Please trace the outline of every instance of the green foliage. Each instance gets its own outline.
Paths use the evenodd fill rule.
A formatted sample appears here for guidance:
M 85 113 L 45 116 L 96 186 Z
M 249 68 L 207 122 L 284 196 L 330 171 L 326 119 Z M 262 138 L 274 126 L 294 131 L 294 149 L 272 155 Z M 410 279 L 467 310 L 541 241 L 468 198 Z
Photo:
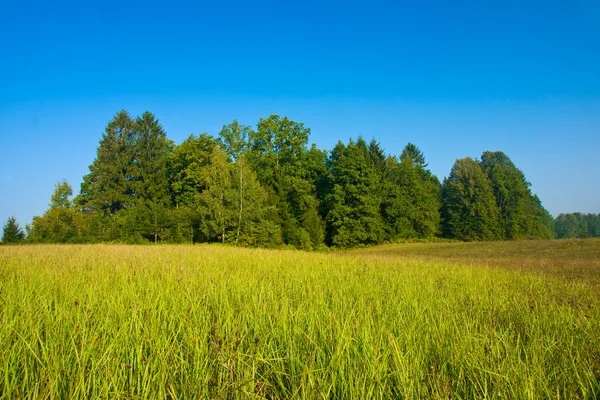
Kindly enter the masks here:
M 440 196 L 441 186 L 438 180 L 430 171 L 425 169 L 426 164 L 424 156 L 416 146 L 409 143 L 403 151 L 399 162 L 393 158 L 388 159 L 389 176 L 384 182 L 384 195 L 381 209 L 386 225 L 388 238 L 392 240 L 411 238 L 431 238 L 439 233 L 440 219 L 439 209 L 441 205 Z
M 99 145 L 96 158 L 90 167 L 90 173 L 83 178 L 80 193 L 75 202 L 83 208 L 93 212 L 101 212 L 105 214 L 113 214 L 120 210 L 130 207 L 135 201 L 135 182 L 136 184 L 134 146 L 136 140 L 135 123 L 127 112 L 123 110 L 115 115 L 106 128 Z
M 224 125 L 222 129 L 219 133 L 220 140 L 223 144 L 227 153 L 231 159 L 236 160 L 243 154 L 247 152 L 249 144 L 249 137 L 256 137 L 256 135 L 249 126 L 240 125 L 237 120 L 235 120 L 228 125 Z
M 425 161 L 425 157 L 419 148 L 415 145 L 411 143 L 408 143 L 403 150 L 399 160 L 407 162 L 414 166 L 419 167 L 423 170 L 429 165 Z
M 34 216 L 32 224 L 27 227 L 28 231 L 28 239 L 34 243 L 80 243 L 93 242 L 101 240 L 100 230 L 98 230 L 98 220 L 92 215 L 72 207 L 73 202 L 70 198 L 72 191 L 71 186 L 65 179 L 56 185 L 49 204 L 49 209 L 41 216 Z
M 398 157 L 387 155 L 375 138 L 368 143 L 361 138 L 346 145 L 339 143 L 330 153 L 308 145 L 310 130 L 301 123 L 276 115 L 259 120 L 255 130 L 235 120 L 221 129 L 217 138 L 206 133 L 191 136 L 175 147 L 153 114 L 146 112 L 134 119 L 124 110 L 117 113 L 107 125 L 88 175 L 84 177 L 78 197 L 71 202 L 72 189 L 66 181 L 57 184 L 47 213 L 35 219 L 30 228 L 32 240 L 40 242 L 107 242 L 144 243 L 160 241 L 178 243 L 216 242 L 256 246 L 287 246 L 308 250 L 329 246 L 348 247 L 404 240 L 434 240 L 441 235 L 451 239 L 472 240 L 550 238 L 555 236 L 553 219 L 530 188 L 523 174 L 503 152 L 484 152 L 478 169 L 472 162 L 457 163 L 443 187 L 428 168 L 424 155 L 416 145 L 408 143 Z M 597 224 L 590 223 L 590 232 L 598 232 Z M 596 233 L 564 233 L 564 235 L 591 235 Z
M 491 152 L 487 151 L 482 154 L 481 165 L 490 180 L 499 211 L 500 218 L 501 238 L 511 240 L 517 239 L 550 238 L 554 236 L 551 218 L 548 213 L 543 207 L 540 200 L 530 192 L 530 183 L 526 181 L 524 175 L 503 152 Z
M 203 233 L 208 241 L 217 241 L 225 243 L 226 239 L 226 233 L 230 234 L 235 228 L 235 220 L 234 208 L 232 202 L 233 193 L 230 166 L 227 159 L 227 154 L 220 147 L 215 147 L 211 155 L 211 160 L 207 175 L 205 184 L 206 188 L 201 192 L 200 197 L 201 210 L 202 218 L 201 229 Z
M 84 243 L 89 241 L 93 236 L 89 229 L 89 216 L 74 209 L 64 208 L 51 208 L 45 212 L 43 216 L 35 216 L 32 223 L 28 228 L 28 239 L 34 243 Z
M 320 246 L 323 241 L 323 225 L 319 213 L 320 204 L 317 195 L 317 185 L 319 181 L 319 167 L 314 164 L 321 155 L 313 147 L 310 151 L 307 147 L 310 130 L 300 123 L 276 115 L 272 115 L 266 119 L 259 120 L 256 131 L 249 131 L 249 144 L 248 159 L 260 182 L 266 189 L 272 204 L 277 212 L 272 221 L 280 226 L 283 242 L 299 248 L 310 249 Z
M 380 178 L 366 143 L 363 139 L 359 138 L 356 143 L 351 140 L 347 146 L 340 142 L 335 147 L 331 154 L 330 171 L 331 190 L 327 198 L 328 207 L 327 220 L 328 242 L 332 246 L 349 247 L 364 244 L 374 244 L 379 243 L 383 240 L 384 230 L 383 222 L 379 211 L 381 203 L 379 197 L 372 195 L 379 192 L 379 184 Z
M 577 238 L 600 237 L 600 214 L 567 213 L 568 214 L 561 214 L 555 219 L 556 233 L 557 237 L 561 239 L 570 238 Z
M 134 151 L 134 166 L 135 198 L 134 203 L 136 207 L 134 211 L 136 215 L 135 222 L 137 227 L 141 229 L 141 235 L 156 242 L 170 224 L 169 215 L 170 202 L 169 185 L 167 177 L 167 161 L 173 149 L 173 143 L 168 139 L 162 127 L 152 113 L 146 112 L 137 118 L 135 124 L 137 137 L 133 147 Z
M 216 140 L 208 134 L 204 133 L 197 137 L 190 135 L 184 142 L 177 146 L 167 161 L 167 167 L 173 201 L 175 207 L 184 206 L 193 207 L 197 199 L 196 195 L 205 189 L 207 167 L 210 161 L 210 156 L 217 145 Z
M 170 207 L 171 203 L 167 170 L 167 161 L 173 149 L 173 144 L 167 137 L 162 127 L 152 113 L 146 112 L 134 120 L 124 111 L 120 111 L 108 124 L 99 146 L 96 158 L 82 184 L 80 194 L 75 202 L 88 213 L 99 213 L 107 217 L 120 213 L 119 221 L 122 229 L 137 238 L 142 237 L 156 242 L 170 225 Z
M 54 192 L 51 197 L 49 205 L 50 209 L 61 208 L 71 208 L 73 204 L 70 198 L 73 194 L 72 186 L 65 180 L 64 180 L 56 184 Z
M 232 167 L 232 179 L 231 204 L 234 209 L 235 220 L 235 236 L 232 236 L 234 243 L 243 245 L 272 247 L 280 245 L 282 241 L 281 228 L 271 220 L 270 215 L 277 214 L 274 206 L 270 205 L 267 193 L 260 184 L 245 156 L 241 155 L 235 161 Z
M 442 215 L 444 226 L 444 236 L 467 241 L 492 240 L 500 238 L 499 214 L 490 181 L 477 161 L 467 157 L 456 161 L 449 176 L 444 181 L 442 191 Z
M 22 243 L 25 239 L 25 233 L 22 229 L 17 222 L 16 217 L 12 216 L 13 217 L 9 217 L 3 227 L 3 235 L 0 244 L 15 244 Z
M 527 205 L 527 217 L 528 224 L 527 229 L 528 235 L 527 239 L 551 239 L 556 237 L 556 234 L 554 220 L 548 211 L 543 206 L 538 196 L 529 194 Z

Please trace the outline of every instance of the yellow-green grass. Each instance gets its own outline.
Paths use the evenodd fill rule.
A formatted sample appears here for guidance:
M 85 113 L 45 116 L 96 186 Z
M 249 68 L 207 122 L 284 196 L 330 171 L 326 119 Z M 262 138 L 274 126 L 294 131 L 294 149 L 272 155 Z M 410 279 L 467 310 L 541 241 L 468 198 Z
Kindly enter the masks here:
M 216 246 L 30 246 L 0 247 L 0 395 L 4 398 L 301 398 L 596 398 L 600 397 L 600 299 L 587 283 L 523 271 L 403 257 L 305 253 L 296 251 L 242 249 Z
M 388 259 L 432 262 L 436 261 L 483 266 L 498 266 L 512 269 L 549 274 L 572 280 L 576 280 L 592 286 L 600 295 L 600 238 L 588 239 L 542 240 L 507 241 L 499 242 L 415 243 L 393 244 L 343 251 L 338 254 L 357 256 L 368 259 Z

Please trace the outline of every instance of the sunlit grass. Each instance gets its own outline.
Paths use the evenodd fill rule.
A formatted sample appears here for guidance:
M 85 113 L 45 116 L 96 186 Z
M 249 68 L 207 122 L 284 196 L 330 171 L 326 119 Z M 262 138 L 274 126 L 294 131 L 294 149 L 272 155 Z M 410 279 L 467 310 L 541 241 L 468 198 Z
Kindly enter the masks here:
M 436 261 L 483 266 L 498 266 L 510 269 L 540 273 L 557 276 L 571 280 L 575 280 L 592 286 L 600 295 L 600 239 L 596 238 L 586 239 L 535 240 L 491 242 L 419 243 L 392 244 L 339 252 L 339 254 L 372 259 L 388 259 L 432 262 Z
M 3 398 L 400 398 L 596 398 L 600 396 L 600 299 L 586 282 L 502 268 L 491 268 L 403 257 L 304 253 L 297 251 L 254 250 L 212 246 L 96 246 L 29 246 L 0 248 L 0 364 L 3 368 L 0 389 Z

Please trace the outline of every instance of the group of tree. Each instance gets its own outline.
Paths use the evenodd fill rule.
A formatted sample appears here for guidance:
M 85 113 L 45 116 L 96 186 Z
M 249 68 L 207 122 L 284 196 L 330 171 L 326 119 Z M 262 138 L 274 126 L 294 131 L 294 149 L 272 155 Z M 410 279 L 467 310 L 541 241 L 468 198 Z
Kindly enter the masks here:
M 555 220 L 556 233 L 558 238 L 583 238 L 600 237 L 600 214 L 567 213 L 569 214 L 560 214 Z
M 254 246 L 291 246 L 303 249 L 312 249 L 324 246 L 348 247 L 410 239 L 427 239 L 442 237 L 463 240 L 505 240 L 554 237 L 553 219 L 532 192 L 523 174 L 503 152 L 484 152 L 480 161 L 467 158 L 457 160 L 443 184 L 429 170 L 423 153 L 410 142 L 399 155 L 390 155 L 374 140 L 367 143 L 363 138 L 338 143 L 329 153 L 309 144 L 310 129 L 300 123 L 275 115 L 259 120 L 256 129 L 233 122 L 223 127 L 216 138 L 208 134 L 192 135 L 177 146 L 170 140 L 154 115 L 148 112 L 134 118 L 122 110 L 109 122 L 99 143 L 96 157 L 83 180 L 78 197 L 72 199 L 73 191 L 67 181 L 57 183 L 46 214 L 34 218 L 27 228 L 29 241 L 57 243 L 100 242 L 218 242 Z
M 477 161 L 470 158 L 464 158 L 456 161 L 449 175 L 444 181 L 442 189 L 442 204 L 441 213 L 443 221 L 443 236 L 467 241 L 474 240 L 517 240 L 522 239 L 551 238 L 555 237 L 553 218 L 542 205 L 540 199 L 531 192 L 530 185 L 523 174 L 504 153 L 487 151 L 482 154 L 481 160 Z

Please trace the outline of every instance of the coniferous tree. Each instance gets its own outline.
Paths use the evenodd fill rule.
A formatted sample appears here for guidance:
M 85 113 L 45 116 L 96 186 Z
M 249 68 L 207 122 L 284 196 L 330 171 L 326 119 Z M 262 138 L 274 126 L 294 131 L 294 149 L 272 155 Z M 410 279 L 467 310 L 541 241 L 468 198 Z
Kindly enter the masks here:
M 408 143 L 403 150 L 401 155 L 401 159 L 410 160 L 411 164 L 414 166 L 422 168 L 424 170 L 428 165 L 425 161 L 425 157 L 419 148 L 415 145 L 411 143 Z
M 16 218 L 13 216 L 8 218 L 8 219 L 4 225 L 3 230 L 3 234 L 1 244 L 15 244 L 22 243 L 25 239 L 25 234 L 23 230 L 17 222 Z
M 430 238 L 439 233 L 440 217 L 439 210 L 441 205 L 440 198 L 441 186 L 438 179 L 427 170 L 424 155 L 415 145 L 409 143 L 402 152 L 399 162 L 395 159 L 390 159 L 390 175 L 384 184 L 384 197 L 382 205 L 382 215 L 386 223 L 386 228 L 389 239 L 406 238 Z
M 444 181 L 442 189 L 442 208 L 443 232 L 446 237 L 469 241 L 484 240 L 492 240 L 500 238 L 499 213 L 489 179 L 477 161 L 467 157 L 456 161 L 449 176 Z
M 99 145 L 96 158 L 90 167 L 90 173 L 84 177 L 79 196 L 74 201 L 83 208 L 91 212 L 101 212 L 108 216 L 132 206 L 135 201 L 135 194 L 133 170 L 135 166 L 134 145 L 136 138 L 135 123 L 127 112 L 123 110 L 115 115 L 106 128 Z
M 169 184 L 167 177 L 167 161 L 173 149 L 173 144 L 167 137 L 161 125 L 154 115 L 146 111 L 142 116 L 136 118 L 135 125 L 136 139 L 134 143 L 134 165 L 132 169 L 132 179 L 135 196 L 134 203 L 136 207 L 132 210 L 135 227 L 142 236 L 155 242 L 170 223 L 169 214 L 170 201 Z
M 99 146 L 96 158 L 90 168 L 90 173 L 85 177 L 76 203 L 89 213 L 100 213 L 105 216 L 111 216 L 111 220 L 103 221 L 110 238 L 137 241 L 144 238 L 156 241 L 160 235 L 169 224 L 170 210 L 169 187 L 166 172 L 166 162 L 173 146 L 156 118 L 148 111 L 134 121 L 124 110 L 116 114 L 108 124 Z
M 379 176 L 373 163 L 367 144 L 363 139 L 359 138 L 356 143 L 351 140 L 347 146 L 340 142 L 336 145 L 331 154 L 330 163 L 330 173 L 331 189 L 327 199 L 328 211 L 326 220 L 327 226 L 328 241 L 330 245 L 342 247 L 349 247 L 361 244 L 375 244 L 383 241 L 384 227 L 379 211 L 380 207 L 380 199 L 373 195 L 379 184 Z

